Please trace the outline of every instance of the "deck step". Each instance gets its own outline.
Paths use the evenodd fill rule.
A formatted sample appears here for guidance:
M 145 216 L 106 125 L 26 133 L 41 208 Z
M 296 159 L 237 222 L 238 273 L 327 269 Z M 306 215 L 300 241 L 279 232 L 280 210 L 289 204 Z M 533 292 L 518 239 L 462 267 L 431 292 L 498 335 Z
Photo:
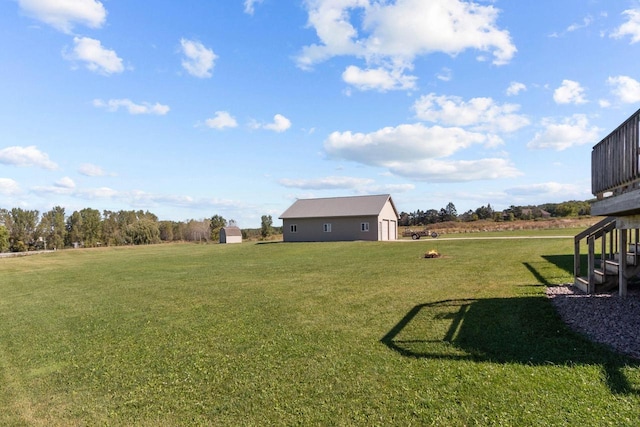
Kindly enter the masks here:
M 640 259 L 640 253 L 636 254 L 637 253 L 627 253 L 627 265 L 632 266 L 638 265 L 638 263 Z M 619 252 L 614 255 L 614 260 L 619 263 L 620 256 Z
M 635 238 L 630 234 L 624 235 L 619 233 L 632 233 L 624 227 L 618 229 L 620 218 L 608 217 L 575 236 L 576 249 L 575 254 L 577 261 L 575 268 L 578 276 L 586 274 L 586 277 L 575 277 L 574 282 L 576 287 L 586 292 L 600 292 L 612 289 L 619 285 L 622 268 L 621 263 L 625 265 L 624 274 L 627 281 L 640 276 L 640 237 L 639 229 L 635 228 Z M 596 261 L 591 265 L 591 271 L 580 270 L 580 244 L 584 244 L 585 240 L 589 248 L 590 262 Z M 612 251 L 619 247 L 618 242 L 626 241 L 622 248 L 626 248 L 626 258 L 621 258 L 620 252 L 615 254 L 610 252 L 605 253 L 605 247 Z M 595 245 L 596 240 L 602 243 L 602 254 L 594 253 L 599 249 Z M 588 284 L 591 279 L 591 288 Z
M 574 282 L 574 286 L 575 286 L 583 292 L 588 294 L 588 279 L 583 277 L 576 277 Z
M 612 275 L 614 274 L 609 274 L 607 275 L 603 270 L 599 269 L 594 269 L 595 284 L 602 284 L 606 282 L 607 280 L 607 276 L 614 276 Z
M 617 275 L 619 271 L 620 265 L 621 264 L 617 261 L 611 260 L 605 260 L 604 263 L 604 268 L 606 275 Z

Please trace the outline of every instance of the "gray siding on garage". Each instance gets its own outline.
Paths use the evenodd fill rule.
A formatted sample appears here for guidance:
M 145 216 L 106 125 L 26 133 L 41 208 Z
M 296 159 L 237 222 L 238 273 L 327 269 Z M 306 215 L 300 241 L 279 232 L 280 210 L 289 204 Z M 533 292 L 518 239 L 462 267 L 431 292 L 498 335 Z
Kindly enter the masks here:
M 342 241 L 365 240 L 375 241 L 378 240 L 378 230 L 377 217 L 335 217 L 331 218 L 310 218 L 288 219 L 283 220 L 283 227 L 284 241 L 298 242 L 301 241 Z M 362 231 L 362 223 L 367 223 L 369 227 L 367 231 Z M 324 231 L 325 224 L 330 224 L 331 231 Z M 291 225 L 295 225 L 297 231 L 291 232 Z

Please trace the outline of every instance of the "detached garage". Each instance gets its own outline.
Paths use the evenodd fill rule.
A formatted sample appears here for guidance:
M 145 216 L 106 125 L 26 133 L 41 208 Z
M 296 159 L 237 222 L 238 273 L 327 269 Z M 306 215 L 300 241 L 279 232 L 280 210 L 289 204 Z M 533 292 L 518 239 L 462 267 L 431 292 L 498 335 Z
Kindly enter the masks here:
M 278 218 L 283 219 L 283 238 L 285 242 L 334 241 L 351 241 L 360 240 L 377 241 L 396 240 L 398 236 L 398 221 L 399 215 L 390 195 L 380 195 L 344 197 L 309 199 L 299 199 Z

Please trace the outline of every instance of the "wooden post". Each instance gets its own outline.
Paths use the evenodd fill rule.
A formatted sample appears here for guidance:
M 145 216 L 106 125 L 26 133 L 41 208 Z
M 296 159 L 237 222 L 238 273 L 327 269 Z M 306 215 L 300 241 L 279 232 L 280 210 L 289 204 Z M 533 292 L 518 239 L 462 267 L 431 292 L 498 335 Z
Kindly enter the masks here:
M 595 293 L 595 239 L 593 236 L 589 236 L 587 240 L 588 242 L 588 282 L 587 293 L 591 294 Z
M 626 297 L 627 293 L 627 277 L 626 272 L 627 268 L 627 239 L 628 231 L 625 229 L 619 231 L 619 247 L 620 251 L 619 268 L 619 295 L 622 297 Z
M 580 261 L 580 247 L 581 243 L 579 239 L 574 242 L 574 280 L 578 280 L 576 279 L 580 277 L 581 270 Z

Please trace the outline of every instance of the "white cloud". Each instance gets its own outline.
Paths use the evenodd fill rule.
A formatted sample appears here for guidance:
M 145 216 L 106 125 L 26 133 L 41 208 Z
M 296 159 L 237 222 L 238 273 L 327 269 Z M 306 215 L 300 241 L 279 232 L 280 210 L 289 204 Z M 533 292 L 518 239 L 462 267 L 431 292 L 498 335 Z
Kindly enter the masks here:
M 101 188 L 79 190 L 75 193 L 78 197 L 86 199 L 112 199 L 117 197 L 121 194 L 118 191 L 107 187 L 99 187 Z
M 581 29 L 589 27 L 594 21 L 593 16 L 588 16 L 583 18 L 582 22 L 578 23 L 573 23 L 570 25 L 563 31 L 559 33 L 558 32 L 554 32 L 549 35 L 550 38 L 556 38 L 563 37 L 567 34 Z
M 442 182 L 465 181 L 480 179 L 490 179 L 500 177 L 514 176 L 519 172 L 504 159 L 483 159 L 466 161 L 458 160 L 441 160 L 473 145 L 482 144 L 489 147 L 495 143 L 491 136 L 468 131 L 455 127 L 446 128 L 438 126 L 428 127 L 421 124 L 406 124 L 395 127 L 387 127 L 371 133 L 333 132 L 324 143 L 324 149 L 329 157 L 342 159 L 367 165 L 386 168 L 393 174 L 417 179 Z
M 25 167 L 37 167 L 50 170 L 54 170 L 58 169 L 58 165 L 50 160 L 48 154 L 42 152 L 35 146 L 29 146 L 25 147 L 19 146 L 11 146 L 0 150 L 0 163 L 10 165 Z
M 236 119 L 227 112 L 225 111 L 217 111 L 214 118 L 210 118 L 205 121 L 206 126 L 215 129 L 234 128 L 238 126 Z
M 93 28 L 100 28 L 105 22 L 107 13 L 103 5 L 100 1 L 92 0 L 19 0 L 18 2 L 21 9 L 25 14 L 41 21 L 65 33 L 71 33 L 74 24 L 81 24 Z
M 174 206 L 187 207 L 197 206 L 198 203 L 203 203 L 200 201 L 196 201 L 193 197 L 186 195 L 154 195 L 140 192 L 136 192 L 133 197 L 137 202 L 147 201 L 153 204 L 157 204 L 159 203 L 166 204 Z
M 74 46 L 73 51 L 69 53 L 63 51 L 63 55 L 67 60 L 84 62 L 86 67 L 90 70 L 104 75 L 108 75 L 116 73 L 121 73 L 124 69 L 121 58 L 119 58 L 114 50 L 104 48 L 99 40 L 86 37 L 74 37 Z
M 44 197 L 51 195 L 69 195 L 73 194 L 76 186 L 75 182 L 71 178 L 67 177 L 64 177 L 59 180 L 55 182 L 53 186 L 39 187 L 41 186 L 34 187 L 29 190 L 34 193 L 35 193 Z
M 356 189 L 373 183 L 373 180 L 365 178 L 360 178 L 340 176 L 331 176 L 317 179 L 300 179 L 296 180 L 292 179 L 282 179 L 278 182 L 285 187 L 316 190 L 335 189 Z
M 213 207 L 217 209 L 226 210 L 231 208 L 235 208 L 239 210 L 246 209 L 246 205 L 232 200 L 211 198 L 202 198 L 196 199 L 187 195 L 177 195 L 155 194 L 139 190 L 134 190 L 127 192 L 117 193 L 112 196 L 124 201 L 132 206 L 139 207 L 153 207 L 163 205 L 201 209 Z
M 146 102 L 139 104 L 137 104 L 130 100 L 125 98 L 126 99 L 111 99 L 107 101 L 104 101 L 100 99 L 96 99 L 93 101 L 93 105 L 98 108 L 104 108 L 108 111 L 115 112 L 124 107 L 131 115 L 147 114 L 154 115 L 164 115 L 168 113 L 171 107 L 157 103 L 153 104 Z
M 320 43 L 306 46 L 297 58 L 298 66 L 305 69 L 335 56 L 347 55 L 363 59 L 371 69 L 385 68 L 389 74 L 402 76 L 405 69 L 412 69 L 414 60 L 417 56 L 440 52 L 454 56 L 466 50 L 471 49 L 493 54 L 493 64 L 500 65 L 508 63 L 517 51 L 508 31 L 499 29 L 496 24 L 499 11 L 491 5 L 486 6 L 459 0 L 398 0 L 394 2 L 382 2 L 370 0 L 316 0 L 306 2 L 308 10 L 308 26 L 314 28 Z
M 182 61 L 182 66 L 187 72 L 193 76 L 201 78 L 207 78 L 212 76 L 212 71 L 214 67 L 217 56 L 212 50 L 206 47 L 202 43 L 195 41 L 182 38 L 180 42 L 181 44 L 182 52 L 185 57 Z
M 283 132 L 287 130 L 291 127 L 291 121 L 284 116 L 280 114 L 275 114 L 273 123 L 266 124 L 259 126 L 264 129 L 271 130 L 279 133 Z
M 611 107 L 611 103 L 609 100 L 605 99 L 600 99 L 598 102 L 599 106 L 602 108 L 607 108 Z
M 18 183 L 14 180 L 9 178 L 0 178 L 0 194 L 7 195 L 14 195 L 20 193 L 20 187 Z
M 554 182 L 546 182 L 519 186 L 506 189 L 505 192 L 511 200 L 518 198 L 524 200 L 530 200 L 535 199 L 548 201 L 557 200 L 583 200 L 592 197 L 588 185 L 583 186 L 575 184 L 565 184 Z
M 80 174 L 91 177 L 104 176 L 106 175 L 106 172 L 99 166 L 92 164 L 86 163 L 81 165 L 78 171 Z
M 484 6 L 474 3 L 457 0 L 435 0 L 427 2 L 420 0 L 399 0 L 392 4 L 375 3 L 367 10 L 364 27 L 373 33 L 367 41 L 367 47 L 372 54 L 377 55 L 381 53 L 393 57 L 412 58 L 417 55 L 435 52 L 443 52 L 454 56 L 467 49 L 474 49 L 484 52 L 491 52 L 494 56 L 494 64 L 499 65 L 509 62 L 517 50 L 512 43 L 508 31 L 498 29 L 495 24 L 498 16 L 498 10 L 492 6 Z
M 57 181 L 53 184 L 57 187 L 67 189 L 74 189 L 76 185 L 74 181 L 69 177 L 64 177 Z
M 451 68 L 443 67 L 440 72 L 436 76 L 436 78 L 442 81 L 447 82 L 452 80 L 453 76 Z
M 570 80 L 562 80 L 561 86 L 556 89 L 553 96 L 555 102 L 559 104 L 583 104 L 587 102 L 585 98 L 584 92 L 584 88 L 577 82 Z
M 244 3 L 244 12 L 250 15 L 253 15 L 255 11 L 255 5 L 258 4 L 262 3 L 263 0 L 245 0 Z
M 392 173 L 419 181 L 438 182 L 466 182 L 473 181 L 511 178 L 523 175 L 507 159 L 497 158 L 485 158 L 487 159 L 446 161 L 433 159 L 428 159 L 412 162 L 391 162 L 387 166 Z
M 514 96 L 518 95 L 521 91 L 526 91 L 527 89 L 526 85 L 520 82 L 515 82 L 515 81 L 510 83 L 509 87 L 507 88 L 506 93 L 509 96 Z
M 416 112 L 416 117 L 423 120 L 446 125 L 469 127 L 476 131 L 513 132 L 529 124 L 529 120 L 524 116 L 516 113 L 521 106 L 514 104 L 498 104 L 491 98 L 473 98 L 467 101 L 455 96 L 438 95 L 431 93 L 420 98 L 415 102 L 413 107 Z
M 573 32 L 583 28 L 585 28 L 589 26 L 593 23 L 593 18 L 590 16 L 584 17 L 582 23 L 574 23 L 567 27 L 566 31 L 569 32 Z
M 290 188 L 297 188 L 303 190 L 350 190 L 362 194 L 402 193 L 416 189 L 414 184 L 388 184 L 376 185 L 373 179 L 342 176 L 328 176 L 328 177 L 313 179 L 282 179 L 278 181 L 282 186 Z M 312 198 L 317 196 L 310 194 L 303 198 Z
M 406 124 L 395 127 L 387 127 L 371 133 L 333 132 L 324 143 L 324 148 L 330 156 L 358 162 L 371 165 L 382 166 L 391 160 L 408 161 L 415 159 L 446 157 L 451 155 L 462 149 L 467 148 L 474 144 L 483 144 L 488 142 L 488 138 L 484 134 L 469 132 L 459 128 L 446 128 L 438 126 L 428 127 L 421 124 Z
M 394 194 L 407 192 L 415 189 L 415 184 L 384 184 L 382 185 L 372 185 L 364 187 L 364 191 L 369 194 L 381 194 L 392 193 Z
M 364 70 L 354 65 L 347 67 L 341 76 L 345 82 L 352 85 L 361 90 L 370 90 L 372 89 L 381 91 L 414 89 L 417 77 L 404 75 L 402 70 L 390 70 L 382 68 L 368 69 Z
M 628 76 L 617 76 L 615 77 L 609 77 L 607 81 L 608 85 L 612 86 L 612 92 L 622 103 L 633 103 L 640 102 L 640 82 Z
M 574 146 L 597 142 L 601 131 L 598 127 L 590 125 L 587 116 L 580 114 L 575 114 L 558 122 L 548 118 L 542 120 L 543 131 L 536 133 L 535 137 L 526 146 L 532 149 L 553 149 L 557 151 L 561 151 Z
M 611 37 L 618 38 L 622 38 L 626 36 L 630 36 L 632 44 L 640 42 L 640 9 L 631 9 L 623 11 L 623 14 L 627 16 L 627 21 L 615 30 L 611 35 Z

